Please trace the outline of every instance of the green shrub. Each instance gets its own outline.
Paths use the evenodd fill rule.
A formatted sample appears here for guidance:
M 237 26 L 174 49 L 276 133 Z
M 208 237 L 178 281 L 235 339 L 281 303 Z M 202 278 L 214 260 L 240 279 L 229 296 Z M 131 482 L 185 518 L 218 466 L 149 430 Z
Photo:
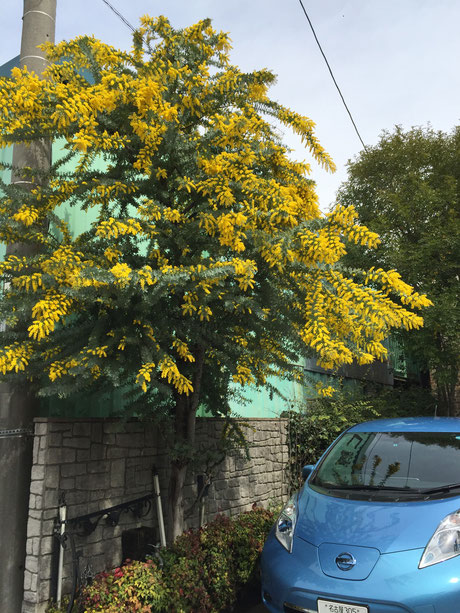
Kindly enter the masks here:
M 50 602 L 47 607 L 45 613 L 67 613 L 69 602 L 69 597 L 65 595 L 62 599 L 60 608 L 56 603 Z M 78 613 L 78 607 L 76 603 L 72 608 L 72 613 Z
M 149 560 L 145 562 L 133 561 L 127 561 L 124 565 L 109 572 L 104 572 L 97 575 L 93 583 L 84 589 L 81 600 L 83 611 L 90 613 L 102 612 L 107 613 L 129 613 L 133 612 L 146 613 L 153 611 L 162 611 L 167 609 L 167 592 L 162 571 L 153 561 Z
M 84 613 L 126 613 L 130 612 L 149 613 L 217 613 L 230 610 L 237 600 L 241 590 L 252 581 L 256 575 L 258 558 L 274 519 L 273 512 L 255 506 L 252 511 L 231 518 L 221 515 L 200 530 L 191 530 L 178 537 L 172 546 L 162 551 L 164 565 L 162 569 L 153 562 L 129 562 L 114 570 L 97 575 L 93 583 L 84 590 L 81 598 Z
M 379 418 L 381 414 L 373 406 L 372 398 L 354 395 L 338 389 L 331 398 L 319 398 L 309 402 L 308 406 L 304 405 L 298 406 L 296 410 L 283 413 L 282 416 L 289 418 L 288 432 L 288 439 L 290 452 L 289 463 L 287 469 L 289 486 L 291 491 L 297 490 L 302 484 L 301 471 L 303 466 L 309 464 L 315 464 L 327 448 L 342 431 L 360 422 Z
M 274 520 L 273 513 L 262 508 L 256 507 L 251 511 L 232 518 L 221 515 L 201 530 L 192 530 L 179 537 L 166 555 L 165 565 L 168 575 L 172 611 L 183 611 L 197 613 L 219 612 L 227 610 L 235 603 L 242 588 L 253 580 L 257 566 L 257 562 L 265 540 Z
M 436 407 L 436 398 L 431 390 L 417 385 L 403 386 L 383 390 L 376 394 L 372 398 L 372 403 L 376 411 L 380 413 L 383 417 L 434 416 Z
M 289 418 L 288 436 L 290 455 L 287 471 L 290 490 L 294 491 L 302 485 L 301 470 L 304 465 L 315 464 L 328 447 L 342 431 L 360 422 L 381 418 L 429 415 L 434 414 L 435 400 L 430 391 L 419 386 L 398 387 L 385 389 L 381 386 L 370 387 L 365 391 L 360 387 L 348 390 L 340 389 L 335 391 L 332 397 L 312 399 L 306 404 L 299 404 L 294 410 L 285 412 L 281 416 Z

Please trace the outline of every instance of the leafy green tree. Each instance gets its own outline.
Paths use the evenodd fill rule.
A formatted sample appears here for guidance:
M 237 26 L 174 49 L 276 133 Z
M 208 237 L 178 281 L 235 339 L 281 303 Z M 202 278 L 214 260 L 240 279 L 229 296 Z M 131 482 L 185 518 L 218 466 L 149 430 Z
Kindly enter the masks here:
M 346 429 L 364 421 L 387 418 L 414 416 L 432 416 L 435 402 L 435 398 L 424 389 L 416 385 L 405 387 L 383 387 L 380 383 L 374 386 L 357 384 L 348 388 L 343 386 L 343 382 L 338 382 L 335 393 L 329 397 L 319 397 L 298 403 L 281 415 L 288 419 L 288 436 L 289 458 L 287 469 L 287 476 L 290 490 L 295 491 L 302 486 L 302 467 L 308 464 L 315 464 L 339 434 Z
M 229 38 L 213 30 L 208 19 L 183 30 L 174 30 L 165 18 L 143 18 L 130 53 L 119 51 L 87 36 L 47 48 L 51 64 L 43 81 L 26 71 L 14 70 L 11 79 L 0 80 L 0 145 L 53 139 L 65 149 L 45 177 L 37 168 L 23 171 L 24 178 L 36 184 L 27 194 L 17 185 L 1 185 L 4 194 L 0 204 L 0 241 L 30 245 L 30 256 L 8 256 L 0 267 L 1 277 L 8 286 L 0 301 L 0 316 L 7 324 L 1 335 L 0 369 L 6 382 L 28 383 L 39 396 L 67 396 L 83 390 L 128 389 L 132 407 L 142 407 L 170 421 L 172 430 L 169 511 L 170 536 L 174 537 L 182 531 L 183 509 L 182 491 L 187 468 L 194 454 L 196 411 L 202 402 L 216 415 L 228 415 L 228 385 L 269 385 L 270 377 L 302 376 L 293 366 L 303 354 L 315 355 L 326 368 L 355 360 L 365 364 L 387 353 L 382 343 L 391 327 L 418 328 L 422 317 L 411 310 L 430 303 L 392 272 L 344 274 L 339 263 L 350 240 L 372 248 L 380 242 L 377 235 L 358 223 L 353 208 L 339 207 L 325 219 L 320 214 L 308 164 L 292 161 L 271 121 L 275 119 L 301 136 L 313 158 L 332 171 L 333 163 L 315 138 L 312 121 L 267 98 L 267 89 L 275 77 L 266 69 L 245 75 L 229 62 Z M 65 222 L 67 208 L 74 207 L 92 220 L 87 231 L 78 234 Z
M 445 414 L 455 414 L 455 390 L 459 380 L 460 334 L 460 286 L 459 282 L 460 224 L 460 126 L 448 134 L 420 127 L 404 132 L 399 126 L 392 132 L 383 132 L 378 144 L 361 153 L 348 167 L 349 178 L 339 191 L 339 201 L 344 205 L 353 203 L 361 220 L 381 236 L 383 242 L 377 250 L 372 251 L 358 247 L 351 249 L 346 259 L 353 265 L 360 266 L 364 263 L 397 270 L 417 291 L 426 293 L 435 305 L 426 311 L 424 327 L 409 335 L 402 335 L 408 351 L 430 370 L 438 398 L 438 410 Z
M 305 403 L 300 403 L 291 410 L 284 412 L 282 416 L 288 418 L 288 438 L 289 458 L 287 473 L 289 488 L 291 492 L 300 488 L 303 482 L 302 475 L 302 467 L 308 464 L 316 464 L 322 455 L 341 432 L 350 427 L 364 421 L 377 419 L 383 415 L 373 407 L 373 397 L 359 393 L 348 392 L 342 389 L 337 389 L 332 397 L 320 397 Z

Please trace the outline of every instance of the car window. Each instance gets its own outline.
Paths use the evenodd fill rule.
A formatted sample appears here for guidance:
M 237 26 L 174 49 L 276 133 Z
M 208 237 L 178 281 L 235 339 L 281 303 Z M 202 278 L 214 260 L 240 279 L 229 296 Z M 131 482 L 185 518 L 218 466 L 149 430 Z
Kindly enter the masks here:
M 388 433 L 350 432 L 343 435 L 331 449 L 320 465 L 316 474 L 310 483 L 327 487 L 356 487 L 363 486 L 385 488 L 400 488 L 411 490 L 433 488 L 460 482 L 460 433 L 416 433 L 410 432 Z

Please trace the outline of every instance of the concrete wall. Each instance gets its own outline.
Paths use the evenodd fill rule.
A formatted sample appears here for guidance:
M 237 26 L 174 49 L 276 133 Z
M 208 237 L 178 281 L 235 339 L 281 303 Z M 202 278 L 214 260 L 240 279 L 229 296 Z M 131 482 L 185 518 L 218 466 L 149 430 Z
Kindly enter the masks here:
M 40 418 L 35 421 L 34 457 L 30 498 L 23 613 L 42 613 L 50 596 L 52 554 L 54 539 L 53 530 L 58 511 L 59 497 L 64 493 L 67 506 L 67 517 L 72 518 L 143 496 L 152 491 L 152 467 L 156 465 L 159 475 L 164 508 L 166 499 L 169 460 L 164 436 L 151 425 L 138 422 L 123 423 L 113 420 L 93 419 L 83 420 Z M 243 421 L 251 457 L 249 462 L 233 451 L 216 470 L 206 501 L 205 520 L 210 520 L 219 512 L 234 514 L 249 510 L 254 502 L 265 505 L 272 501 L 279 501 L 286 496 L 284 472 L 288 457 L 285 419 L 253 419 Z M 124 530 L 142 525 L 157 527 L 156 513 L 154 508 L 140 520 L 129 513 L 122 513 L 118 526 L 111 527 L 102 519 L 92 534 L 85 537 L 75 535 L 76 550 L 80 552 L 80 569 L 93 573 L 116 566 L 121 562 L 121 535 Z M 199 446 L 217 440 L 224 424 L 220 419 L 203 418 L 198 420 L 197 439 Z M 70 591 L 72 570 L 70 542 L 64 552 L 64 591 Z M 196 474 L 190 474 L 186 491 L 186 508 L 196 498 Z M 188 527 L 198 526 L 198 508 L 188 521 Z

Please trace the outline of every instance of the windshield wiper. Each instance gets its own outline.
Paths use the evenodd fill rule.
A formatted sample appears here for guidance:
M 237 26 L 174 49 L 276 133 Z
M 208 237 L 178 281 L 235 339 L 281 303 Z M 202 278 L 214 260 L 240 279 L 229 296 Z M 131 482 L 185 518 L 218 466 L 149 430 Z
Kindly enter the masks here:
M 434 488 L 423 489 L 415 490 L 419 493 L 428 495 L 433 494 L 447 492 L 457 489 L 460 489 L 460 483 L 455 483 L 451 484 L 448 484 L 443 486 L 439 486 Z
M 345 485 L 329 484 L 325 483 L 319 484 L 314 482 L 312 485 L 315 485 L 329 489 L 349 490 L 370 491 L 401 491 L 410 492 L 414 491 L 409 488 L 405 487 L 389 486 L 377 485 L 353 484 Z
M 433 495 L 439 493 L 449 492 L 456 489 L 460 489 L 460 483 L 447 484 L 443 486 L 439 486 L 435 488 L 418 489 L 407 487 L 377 485 L 353 484 L 345 485 L 329 484 L 325 483 L 321 484 L 314 483 L 312 484 L 328 489 L 339 490 L 368 491 L 390 491 L 403 492 L 408 494 L 423 495 Z

